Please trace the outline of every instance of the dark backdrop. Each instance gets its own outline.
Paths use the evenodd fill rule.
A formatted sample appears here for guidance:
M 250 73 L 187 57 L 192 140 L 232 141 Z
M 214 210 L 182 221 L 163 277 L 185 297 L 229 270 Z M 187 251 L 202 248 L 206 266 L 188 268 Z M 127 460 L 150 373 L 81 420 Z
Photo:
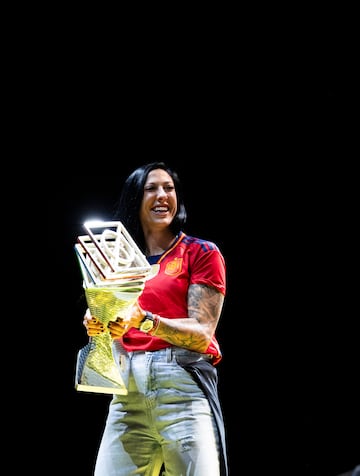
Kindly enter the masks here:
M 314 52 L 306 69 L 275 59 L 272 51 L 247 59 L 245 70 L 238 74 L 238 62 L 224 60 L 219 78 L 210 67 L 200 78 L 178 73 L 176 85 L 167 75 L 160 83 L 146 75 L 146 88 L 139 75 L 120 88 L 118 75 L 104 70 L 104 78 L 74 58 L 72 76 L 59 73 L 59 86 L 50 105 L 58 116 L 55 122 L 49 122 L 46 137 L 48 166 L 44 170 L 46 186 L 43 198 L 47 207 L 47 227 L 42 233 L 47 245 L 47 258 L 42 261 L 49 290 L 45 331 L 49 338 L 40 340 L 46 349 L 42 355 L 41 409 L 34 419 L 46 422 L 46 453 L 59 473 L 90 476 L 110 397 L 77 392 L 74 388 L 75 354 L 88 342 L 82 324 L 84 306 L 80 274 L 73 247 L 84 221 L 93 216 L 109 219 L 126 175 L 137 165 L 162 158 L 177 169 L 184 186 L 189 219 L 186 232 L 217 242 L 225 257 L 228 271 L 228 292 L 217 334 L 225 357 L 218 367 L 220 392 L 228 436 L 231 476 L 273 474 L 317 476 L 335 476 L 359 464 L 358 343 L 356 324 L 358 312 L 355 259 L 357 210 L 354 160 L 346 145 L 354 124 L 346 123 L 346 107 L 352 99 L 344 69 L 338 69 L 334 56 L 344 58 L 332 42 L 321 70 Z
M 358 464 L 358 440 L 359 410 L 354 391 L 358 382 L 358 370 L 354 369 L 356 343 L 353 332 L 354 312 L 351 308 L 353 286 L 337 246 L 347 255 L 337 230 L 339 226 L 351 236 L 337 202 L 328 188 L 337 180 L 331 167 L 293 159 L 284 162 L 272 159 L 258 160 L 250 153 L 243 160 L 220 156 L 205 158 L 163 158 L 176 168 L 183 183 L 189 218 L 186 232 L 217 242 L 225 257 L 228 273 L 228 292 L 217 334 L 225 357 L 218 367 L 220 392 L 227 429 L 231 474 L 277 474 L 333 476 Z M 132 158 L 127 154 L 115 153 L 99 157 L 91 166 L 84 158 L 84 170 L 59 169 L 57 183 L 50 192 L 48 206 L 48 242 L 54 289 L 49 315 L 51 329 L 48 377 L 50 381 L 49 412 L 43 412 L 51 435 L 59 435 L 61 443 L 52 448 L 60 471 L 74 468 L 74 474 L 90 476 L 109 401 L 109 396 L 78 392 L 73 388 L 76 352 L 88 342 L 82 324 L 84 308 L 81 277 L 73 248 L 77 235 L 83 234 L 82 223 L 92 217 L 110 218 L 124 179 L 133 168 L 147 161 L 150 157 Z

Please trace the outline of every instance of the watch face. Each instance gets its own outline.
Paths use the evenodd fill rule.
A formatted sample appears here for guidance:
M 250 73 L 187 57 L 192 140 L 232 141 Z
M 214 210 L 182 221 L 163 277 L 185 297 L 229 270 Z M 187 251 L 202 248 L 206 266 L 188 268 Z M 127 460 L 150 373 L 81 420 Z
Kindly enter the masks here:
M 148 332 L 153 328 L 154 324 L 155 323 L 151 320 L 147 319 L 140 325 L 140 330 L 143 332 Z

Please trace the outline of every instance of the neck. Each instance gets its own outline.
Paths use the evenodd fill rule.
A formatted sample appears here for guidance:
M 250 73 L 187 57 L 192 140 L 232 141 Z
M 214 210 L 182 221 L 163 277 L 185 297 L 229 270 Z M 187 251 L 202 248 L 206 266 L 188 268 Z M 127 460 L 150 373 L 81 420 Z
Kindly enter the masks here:
M 169 248 L 175 241 L 176 237 L 173 233 L 169 231 L 169 233 L 159 235 L 153 234 L 146 236 L 146 255 L 149 256 L 157 255 L 161 254 Z

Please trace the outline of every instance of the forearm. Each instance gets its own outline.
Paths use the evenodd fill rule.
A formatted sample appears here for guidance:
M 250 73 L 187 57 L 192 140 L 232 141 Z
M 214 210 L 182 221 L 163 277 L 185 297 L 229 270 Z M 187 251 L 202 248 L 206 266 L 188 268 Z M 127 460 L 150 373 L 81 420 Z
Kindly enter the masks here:
M 188 300 L 188 309 L 189 317 L 183 318 L 170 319 L 165 317 L 154 316 L 157 321 L 151 334 L 161 338 L 173 345 L 199 352 L 206 352 L 212 337 L 215 332 L 222 310 L 224 300 L 224 296 L 214 289 L 203 285 L 192 285 L 189 287 Z
M 151 331 L 151 335 L 158 337 L 173 345 L 198 352 L 206 352 L 210 342 L 211 336 L 204 327 L 195 318 L 184 318 L 170 319 L 154 314 L 156 321 L 156 323 L 153 331 Z

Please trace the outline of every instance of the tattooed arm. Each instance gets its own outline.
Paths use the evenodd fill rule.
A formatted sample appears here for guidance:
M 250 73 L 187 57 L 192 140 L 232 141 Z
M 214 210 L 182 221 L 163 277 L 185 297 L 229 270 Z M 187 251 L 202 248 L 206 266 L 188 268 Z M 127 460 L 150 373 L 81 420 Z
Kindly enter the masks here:
M 224 296 L 214 288 L 199 284 L 193 284 L 189 286 L 188 297 L 188 318 L 176 319 L 170 319 L 160 316 L 158 325 L 154 334 L 159 337 L 174 345 L 198 352 L 205 352 L 216 329 L 222 310 L 224 300 Z
M 224 300 L 224 296 L 214 288 L 200 284 L 193 284 L 189 286 L 188 295 L 188 318 L 182 318 L 172 319 L 153 314 L 157 321 L 155 330 L 151 333 L 173 345 L 202 353 L 206 351 L 218 324 L 222 309 Z M 138 328 L 145 315 L 145 311 L 140 307 L 138 303 L 135 303 L 130 310 L 129 315 L 125 318 L 118 318 L 115 322 L 110 322 L 108 329 L 104 329 L 101 323 L 91 316 L 88 310 L 84 320 L 84 325 L 87 327 L 88 335 L 97 335 L 107 330 L 109 330 L 113 338 L 118 338 L 123 336 L 131 326 Z

